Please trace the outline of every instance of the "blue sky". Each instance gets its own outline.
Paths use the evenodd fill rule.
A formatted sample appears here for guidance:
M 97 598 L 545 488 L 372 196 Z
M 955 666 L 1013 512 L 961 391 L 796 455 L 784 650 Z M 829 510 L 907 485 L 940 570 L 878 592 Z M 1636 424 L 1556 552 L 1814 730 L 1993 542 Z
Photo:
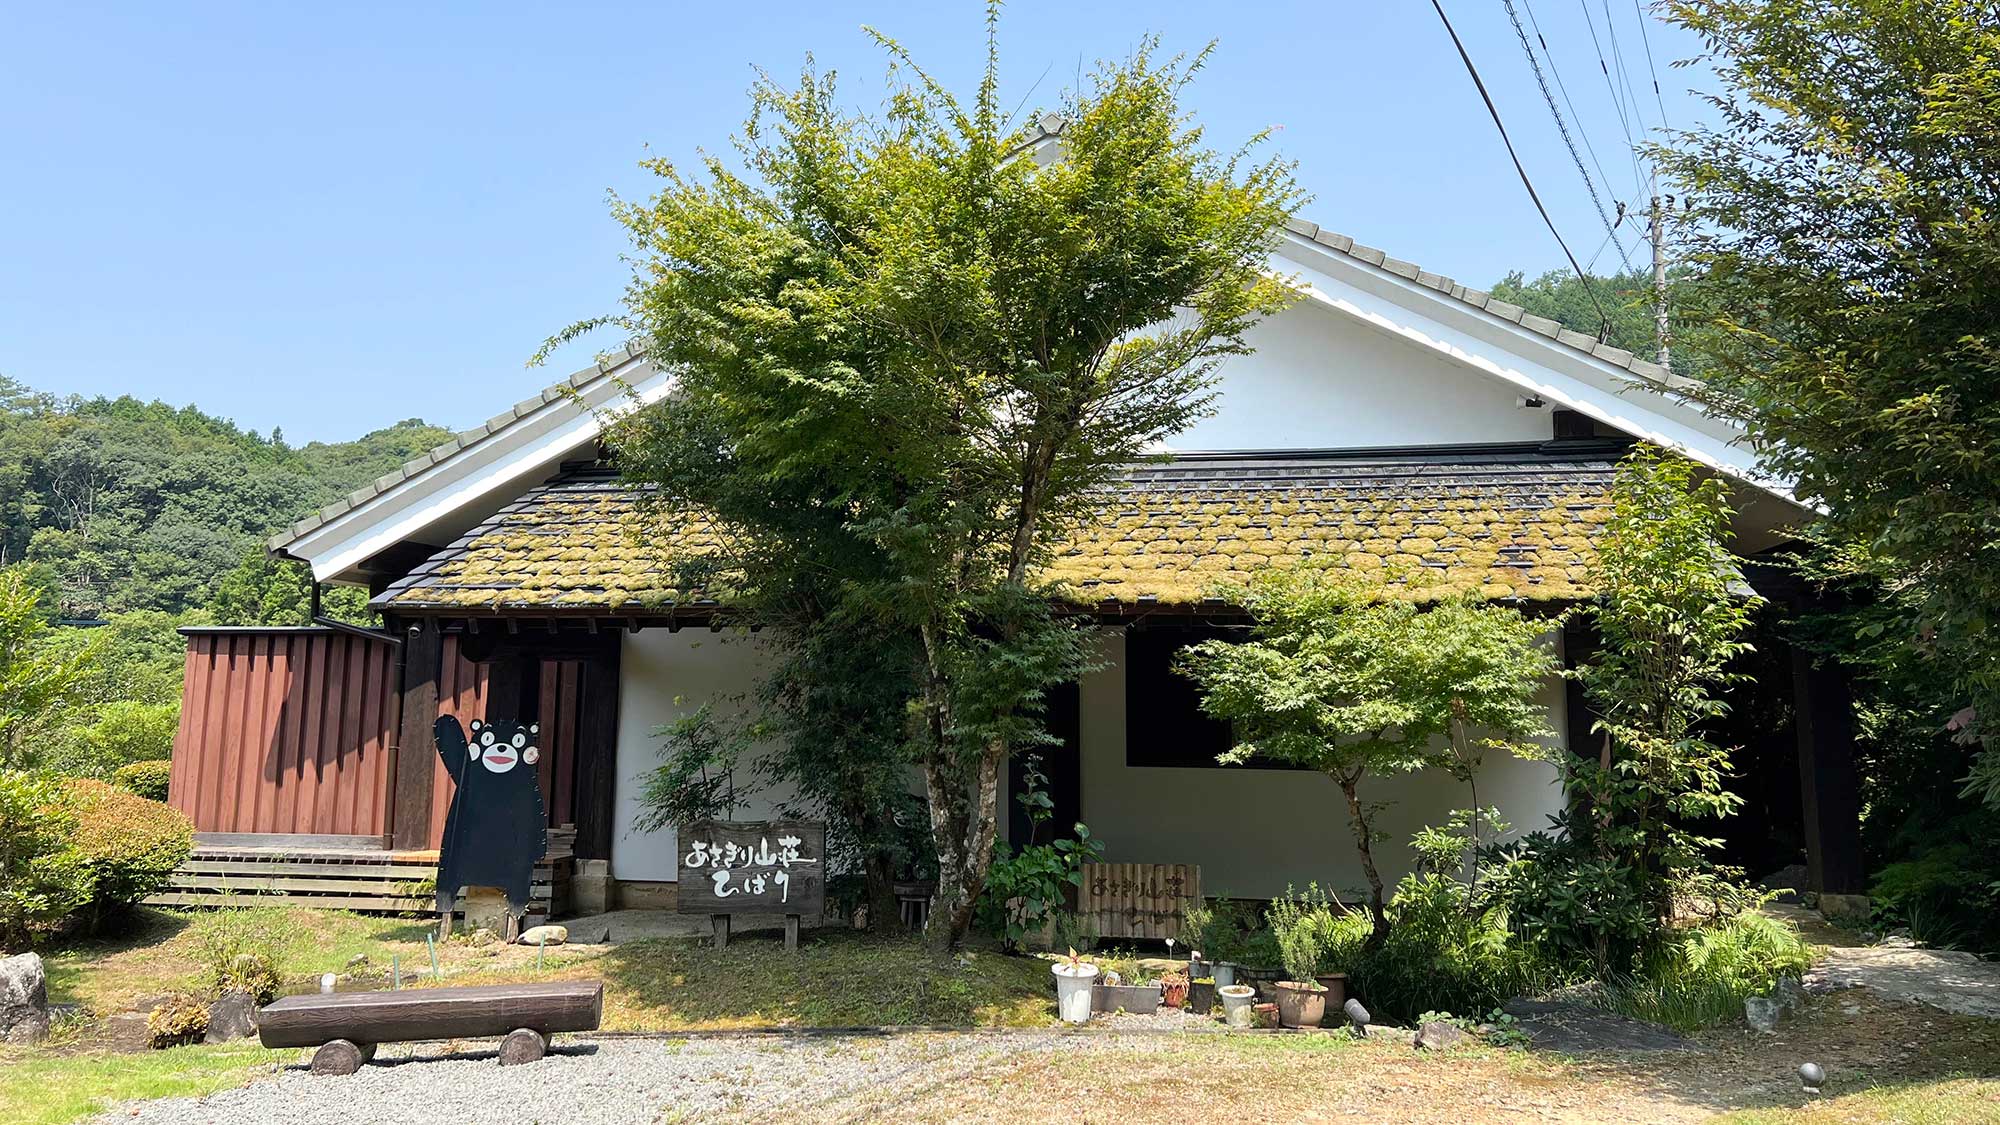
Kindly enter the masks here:
M 650 185 L 635 163 L 650 151 L 678 161 L 723 144 L 739 123 L 753 66 L 794 73 L 808 52 L 838 72 L 857 106 L 879 105 L 883 59 L 859 28 L 869 23 L 904 41 L 934 73 L 965 89 L 980 63 L 980 10 L 970 2 L 542 5 L 0 3 L 0 373 L 45 390 L 189 401 L 263 432 L 281 425 L 289 441 L 340 440 L 411 415 L 461 429 L 589 361 L 591 346 L 574 345 L 543 370 L 523 367 L 540 340 L 573 319 L 615 310 L 627 275 L 622 232 L 606 214 L 606 190 L 643 197 Z M 1009 100 L 1049 101 L 1094 59 L 1123 56 L 1146 30 L 1178 49 L 1220 40 L 1215 60 L 1190 93 L 1192 107 L 1220 145 L 1271 125 L 1313 195 L 1306 217 L 1473 285 L 1562 264 L 1428 0 L 1337 0 L 1307 4 L 1064 4 L 1017 1 L 1005 9 L 1001 46 Z M 1563 235 L 1587 259 L 1605 235 L 1548 114 L 1501 0 L 1446 0 Z M 1588 12 L 1608 61 L 1614 29 L 1647 125 L 1658 123 L 1633 0 L 1529 0 L 1616 199 L 1638 195 L 1621 125 L 1584 20 Z M 1686 91 L 1703 72 L 1667 67 L 1698 48 L 1689 35 L 1652 22 L 1648 29 L 1670 123 L 1685 126 L 1701 109 Z

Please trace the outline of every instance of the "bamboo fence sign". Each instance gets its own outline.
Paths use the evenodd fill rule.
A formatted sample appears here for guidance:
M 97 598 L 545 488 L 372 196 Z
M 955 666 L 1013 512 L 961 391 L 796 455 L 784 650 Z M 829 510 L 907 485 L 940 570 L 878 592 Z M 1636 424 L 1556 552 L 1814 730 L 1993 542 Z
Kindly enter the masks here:
M 1078 893 L 1077 913 L 1093 922 L 1099 937 L 1154 938 L 1180 938 L 1183 907 L 1201 901 L 1199 865 L 1179 864 L 1083 864 L 1081 869 L 1083 880 Z

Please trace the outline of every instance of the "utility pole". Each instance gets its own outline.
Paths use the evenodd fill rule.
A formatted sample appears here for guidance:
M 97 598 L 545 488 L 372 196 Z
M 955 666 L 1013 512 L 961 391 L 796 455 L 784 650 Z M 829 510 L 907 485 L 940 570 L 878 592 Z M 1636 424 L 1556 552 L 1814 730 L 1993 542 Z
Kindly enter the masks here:
M 1655 297 L 1656 336 L 1658 347 L 1658 363 L 1663 367 L 1670 367 L 1668 293 L 1666 271 L 1664 216 L 1661 197 L 1655 194 L 1651 199 L 1650 229 L 1649 233 L 1652 250 L 1652 268 Z

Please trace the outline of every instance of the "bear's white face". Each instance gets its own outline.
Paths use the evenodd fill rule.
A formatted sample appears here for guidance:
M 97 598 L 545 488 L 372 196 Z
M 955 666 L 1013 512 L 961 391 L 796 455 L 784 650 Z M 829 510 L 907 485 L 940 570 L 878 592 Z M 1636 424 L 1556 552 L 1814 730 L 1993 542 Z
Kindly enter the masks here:
M 468 753 L 491 772 L 499 774 L 508 772 L 521 762 L 533 767 L 539 760 L 539 749 L 530 741 L 529 734 L 538 733 L 538 724 L 532 725 L 525 730 L 517 730 L 510 740 L 499 739 L 494 729 L 476 720 L 472 724 L 473 738 L 468 748 Z

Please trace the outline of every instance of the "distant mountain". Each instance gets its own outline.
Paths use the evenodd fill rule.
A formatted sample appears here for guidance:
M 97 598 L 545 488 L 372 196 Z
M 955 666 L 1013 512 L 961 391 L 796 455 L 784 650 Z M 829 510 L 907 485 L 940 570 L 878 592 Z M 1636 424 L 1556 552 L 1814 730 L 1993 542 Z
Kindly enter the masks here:
M 0 566 L 26 562 L 47 574 L 68 616 L 88 616 L 136 610 L 184 611 L 208 606 L 219 584 L 266 536 L 444 441 L 451 432 L 412 418 L 351 441 L 290 447 L 276 431 L 268 438 L 196 409 L 134 399 L 58 397 L 0 377 Z

